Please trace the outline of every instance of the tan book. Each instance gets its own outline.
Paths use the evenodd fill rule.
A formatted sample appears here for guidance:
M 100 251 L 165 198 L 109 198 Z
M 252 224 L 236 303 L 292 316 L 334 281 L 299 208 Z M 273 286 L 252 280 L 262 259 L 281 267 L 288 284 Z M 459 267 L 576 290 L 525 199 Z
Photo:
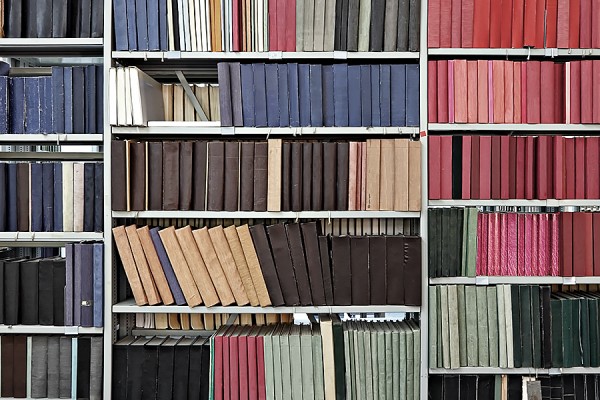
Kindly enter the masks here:
M 334 349 L 333 326 L 331 318 L 329 315 L 322 315 L 320 318 L 320 326 L 322 342 L 323 366 L 324 372 L 325 400 L 336 400 L 336 385 L 335 366 Z
M 266 285 L 255 248 L 251 237 L 249 229 L 247 224 L 245 224 L 236 228 L 252 280 L 261 307 L 266 307 L 271 305 L 270 297 Z
M 219 95 L 219 87 L 215 85 L 210 85 L 209 89 L 210 111 L 210 121 L 220 121 Z
M 215 318 L 214 314 L 203 314 L 204 324 L 205 329 L 208 330 L 215 330 Z
M 175 230 L 176 236 L 197 287 L 202 297 L 204 304 L 208 307 L 213 306 L 219 303 L 219 298 L 212 280 L 204 261 L 194 239 L 190 226 Z
M 168 314 L 164 313 L 156 313 L 158 314 L 154 314 L 155 318 L 155 328 L 161 330 L 168 329 Z
M 219 298 L 222 305 L 226 306 L 235 303 L 235 299 L 232 292 L 216 253 L 207 228 L 205 226 L 204 228 L 193 231 L 193 236 L 199 249 L 207 268 Z
M 357 205 L 357 185 L 359 182 L 357 171 L 359 165 L 358 161 L 359 149 L 359 142 L 349 142 L 349 163 L 348 186 L 348 210 L 353 211 L 358 210 Z
M 154 281 L 140 241 L 137 232 L 136 225 L 129 225 L 125 229 L 130 246 L 138 271 L 139 276 L 144 288 L 149 304 L 153 305 L 161 303 L 161 299 Z
M 203 321 L 202 314 L 191 314 L 190 317 L 190 324 L 192 329 L 195 330 L 205 330 Z
M 408 185 L 409 189 L 408 210 L 411 211 L 421 211 L 421 145 L 420 141 L 410 141 L 409 143 L 409 180 Z
M 212 49 L 217 52 L 223 51 L 222 48 L 221 20 L 221 0 L 213 0 L 214 7 L 211 7 L 211 22 L 214 21 L 212 33 L 213 40 L 213 44 Z
M 381 139 L 368 139 L 366 145 L 366 199 L 365 210 L 379 210 L 380 202 L 379 194 L 380 192 L 380 170 L 381 148 Z
M 169 305 L 174 303 L 174 299 L 155 248 L 150 235 L 148 225 L 137 229 L 137 234 L 150 269 L 155 284 L 162 300 L 163 304 Z
M 379 186 L 380 187 L 379 196 L 379 210 L 384 211 L 392 211 L 394 207 L 395 179 L 395 139 L 381 139 L 380 173 Z
M 282 139 L 268 139 L 268 166 L 267 201 L 267 211 L 281 211 L 281 183 L 282 153 Z
M 140 306 L 148 304 L 148 301 L 138 273 L 134 258 L 132 253 L 124 226 L 118 226 L 112 229 L 113 235 L 119 256 L 123 265 L 128 281 L 131 287 L 136 304 Z
M 366 152 L 367 144 L 365 141 L 360 144 L 360 152 L 361 168 L 360 172 L 361 176 L 360 181 L 360 210 L 366 210 L 366 196 L 367 190 L 366 186 L 367 166 L 367 150 Z
M 202 298 L 195 282 L 189 266 L 185 258 L 182 250 L 176 236 L 174 227 L 169 227 L 159 231 L 159 236 L 160 236 L 170 261 L 187 303 L 191 307 L 202 304 Z
M 191 329 L 190 320 L 190 314 L 185 313 L 181 313 L 179 316 L 180 321 L 182 330 L 189 330 Z
M 73 232 L 83 232 L 84 224 L 84 202 L 85 204 L 84 195 L 84 163 L 74 163 L 73 174 Z
M 208 230 L 209 235 L 218 258 L 236 301 L 237 305 L 241 306 L 249 304 L 248 298 L 229 245 L 224 233 L 222 226 L 219 225 Z
M 265 314 L 255 314 L 255 325 L 260 326 L 265 325 L 266 321 L 265 316 Z
M 174 84 L 173 87 L 173 121 L 185 121 L 184 102 L 184 94 L 183 87 L 179 84 Z
M 168 320 L 169 328 L 175 330 L 180 330 L 181 328 L 181 326 L 179 318 L 179 314 L 175 314 L 171 313 L 172 314 L 168 314 Z
M 395 168 L 394 177 L 395 181 L 394 188 L 394 211 L 408 211 L 409 183 L 409 153 L 408 149 L 409 143 L 409 139 L 395 139 L 395 153 L 394 160 Z
M 191 122 L 196 120 L 196 112 L 191 99 L 189 97 L 187 93 L 188 92 L 183 91 L 184 100 L 184 121 L 186 121 Z M 192 84 L 191 90 L 194 91 L 194 88 Z M 183 86 L 182 89 L 183 90 Z
M 270 314 L 265 314 L 266 316 L 266 324 L 269 325 L 276 324 L 280 322 L 280 319 L 278 314 L 274 314 L 268 313 Z
M 258 306 L 259 302 L 245 257 L 241 243 L 235 225 L 231 225 L 223 230 L 233 257 L 236 266 L 243 285 L 250 304 L 252 306 Z
M 63 232 L 73 232 L 73 184 L 74 162 L 63 162 L 62 167 L 63 199 Z
M 207 84 L 195 84 L 195 94 L 198 100 L 200 105 L 206 116 L 209 121 L 211 120 L 210 116 L 210 112 L 209 87 Z M 199 115 L 196 114 L 196 120 L 200 121 L 202 120 Z
M 165 117 L 165 121 L 173 121 L 173 117 L 174 111 L 173 107 L 174 97 L 174 84 L 163 84 L 162 89 Z

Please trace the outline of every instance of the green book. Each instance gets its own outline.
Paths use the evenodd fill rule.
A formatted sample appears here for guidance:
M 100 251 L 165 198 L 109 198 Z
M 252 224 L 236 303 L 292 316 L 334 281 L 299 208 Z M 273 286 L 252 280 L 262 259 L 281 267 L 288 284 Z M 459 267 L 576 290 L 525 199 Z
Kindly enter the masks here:
M 442 317 L 441 294 L 441 286 L 437 286 L 435 287 L 437 302 L 436 300 L 438 321 L 436 324 L 437 328 L 437 352 L 436 356 L 437 360 L 437 367 L 443 367 L 443 353 L 442 326 Z
M 465 292 L 465 285 L 459 285 L 457 289 L 458 291 L 458 318 L 459 340 L 459 344 L 460 366 L 467 366 L 467 336 L 466 315 Z
M 533 305 L 531 299 L 531 286 L 525 285 L 519 286 L 521 326 L 522 328 L 522 367 L 532 367 L 533 365 L 532 337 L 533 331 L 532 310 Z
M 505 304 L 504 299 L 505 298 L 503 285 L 499 285 L 496 287 L 497 297 L 498 329 L 499 359 L 499 368 L 507 368 L 507 348 L 506 344 L 507 340 L 506 330 Z
M 352 344 L 350 338 L 351 334 L 349 322 L 343 323 L 344 343 L 345 365 L 345 374 L 346 392 L 348 395 L 347 397 L 351 399 L 352 397 L 352 381 L 351 376 L 353 369 L 352 370 L 351 353 L 350 348 Z
M 487 287 L 483 286 L 476 287 L 478 327 L 478 354 L 479 366 L 484 367 L 490 367 L 489 338 L 488 316 L 487 293 Z
M 374 398 L 373 376 L 372 355 L 373 353 L 371 343 L 371 337 L 370 332 L 365 322 L 361 322 L 363 333 L 364 348 L 365 368 L 365 379 L 367 398 Z
M 370 352 L 371 362 L 371 369 L 373 390 L 373 394 L 374 398 L 380 398 L 379 391 L 379 343 L 378 339 L 377 334 L 372 323 L 366 322 L 366 326 L 370 336 L 370 340 L 371 348 Z
M 402 323 L 397 322 L 393 324 L 399 333 L 399 349 L 400 371 L 400 399 L 407 399 L 408 375 L 407 371 L 409 367 L 408 365 L 407 352 L 407 334 L 406 330 L 402 328 Z
M 467 254 L 468 259 L 467 262 L 467 276 L 472 277 L 476 277 L 476 269 L 477 247 L 477 226 L 478 212 L 477 208 L 469 208 L 469 220 L 468 224 L 469 226 L 468 249 Z
M 414 373 L 414 362 L 415 364 L 414 355 L 414 331 L 410 328 L 406 322 L 404 322 L 403 327 L 406 332 L 406 356 L 407 364 L 406 368 L 407 372 L 407 379 L 406 377 L 407 386 L 406 390 L 407 394 L 407 398 L 411 398 L 411 397 L 414 392 L 414 384 L 415 380 Z
M 460 276 L 467 276 L 468 252 L 469 223 L 468 225 L 469 218 L 470 208 L 465 208 L 463 216 L 463 222 L 462 239 L 461 248 L 462 252 L 461 257 L 461 271 Z
M 438 316 L 437 311 L 438 306 L 437 303 L 437 287 L 431 286 L 428 294 L 429 296 L 429 303 L 428 307 L 429 311 L 429 364 L 432 369 L 438 367 L 438 363 L 437 354 L 438 350 L 437 333 Z
M 387 399 L 391 399 L 394 397 L 393 376 L 393 354 L 392 333 L 387 322 L 380 323 L 380 328 L 384 335 L 385 345 L 385 353 L 384 357 L 385 367 L 385 378 L 386 388 L 385 395 Z
M 541 306 L 540 295 L 540 288 L 536 286 L 530 286 L 532 318 L 532 345 L 533 367 L 538 368 L 542 368 L 542 348 L 541 331 L 542 333 L 540 306 Z
M 584 367 L 591 367 L 591 357 L 590 334 L 590 320 L 589 318 L 590 314 L 589 310 L 590 306 L 589 305 L 590 303 L 586 297 L 580 296 L 579 301 L 581 309 L 581 338 L 583 362 Z
M 275 400 L 274 370 L 273 355 L 272 336 L 273 328 L 272 326 L 266 326 L 261 328 L 258 335 L 263 337 L 263 345 L 265 372 L 265 384 L 266 400 Z
M 452 273 L 452 276 L 461 276 L 462 256 L 462 238 L 464 226 L 464 208 L 456 208 L 454 213 L 455 227 L 454 225 L 455 231 L 453 237 L 454 237 L 455 245 L 453 246 L 454 266 Z
M 478 349 L 478 324 L 477 301 L 476 286 L 464 286 L 465 295 L 466 337 L 467 366 L 472 367 L 479 366 Z
M 354 337 L 355 343 L 355 365 L 357 366 L 356 375 L 357 395 L 358 399 L 363 399 L 367 398 L 366 385 L 366 362 L 365 357 L 364 334 L 362 327 L 359 323 L 354 323 L 355 325 Z
M 582 343 L 580 322 L 582 317 L 581 303 L 575 299 L 571 295 L 568 301 L 571 303 L 572 321 L 572 332 L 571 336 L 573 341 L 573 354 L 572 359 L 573 363 L 572 367 L 578 367 L 583 366 L 583 356 L 582 351 L 583 345 Z
M 458 298 L 458 291 L 456 285 L 450 285 L 447 287 L 448 295 L 448 318 L 449 334 L 450 356 L 450 368 L 460 368 L 460 357 L 459 352 L 460 344 L 459 333 Z
M 441 306 L 441 315 L 442 337 L 443 364 L 443 368 L 451 368 L 450 334 L 449 319 L 448 296 L 448 286 L 438 286 L 438 290 L 440 290 Z
M 281 342 L 280 338 L 284 327 L 283 325 L 278 325 L 272 333 L 271 337 L 273 357 L 273 376 L 275 399 L 282 399 L 283 395 L 282 380 L 282 355 Z
M 437 255 L 442 244 L 441 243 L 439 233 L 439 226 L 440 220 L 439 215 L 439 209 L 434 208 L 428 210 L 428 236 L 430 245 L 428 247 L 428 261 L 429 277 L 439 277 L 441 273 Z
M 442 209 L 443 211 L 441 214 L 441 230 L 440 234 L 442 238 L 440 245 L 441 247 L 441 253 L 439 262 L 441 265 L 441 276 L 445 277 L 450 276 L 450 266 L 452 262 L 452 258 L 450 255 L 451 251 L 450 250 L 451 246 L 449 238 L 453 237 L 454 230 L 451 227 L 451 209 Z
M 413 390 L 414 394 L 413 399 L 420 399 L 420 380 L 421 340 L 421 333 L 420 329 L 417 325 L 414 320 L 410 320 L 409 323 L 410 326 L 413 331 L 413 341 L 414 345 L 413 358 Z
M 308 325 L 299 326 L 300 332 L 300 343 L 301 365 L 300 363 L 301 373 L 302 399 L 304 400 L 308 399 L 313 400 L 315 395 L 314 384 L 314 363 L 312 353 L 312 336 L 311 327 Z
M 279 339 L 280 345 L 281 369 L 282 400 L 292 400 L 292 383 L 291 358 L 290 335 L 291 325 L 285 325 L 280 333 Z
M 215 376 L 215 372 L 214 368 L 215 364 L 215 356 L 214 352 L 215 346 L 215 335 L 213 334 L 210 338 L 210 360 L 209 383 L 209 400 L 213 400 L 214 398 Z
M 498 320 L 497 297 L 497 289 L 495 286 L 487 287 L 488 322 L 489 340 L 490 367 L 499 367 L 499 345 Z
M 552 328 L 552 367 L 559 368 L 563 366 L 563 340 L 562 335 L 564 322 L 562 312 L 562 304 L 561 300 L 553 296 L 551 299 L 551 312 L 552 316 L 551 320 Z
M 576 357 L 574 352 L 576 340 L 574 339 L 573 318 L 573 307 L 572 302 L 561 295 L 561 299 L 563 315 L 563 367 L 572 367 L 576 366 Z
M 379 397 L 384 398 L 387 392 L 386 369 L 386 351 L 385 334 L 383 331 L 381 323 L 378 322 L 371 328 L 375 330 L 377 341 L 377 354 L 378 376 L 378 381 L 379 387 L 378 389 Z
M 512 306 L 511 305 L 512 311 L 513 339 L 513 360 L 514 368 L 518 368 L 522 367 L 522 340 L 520 309 L 520 292 L 518 284 L 510 286 Z
M 598 337 L 599 333 L 598 328 L 598 298 L 592 295 L 588 298 L 589 320 L 589 330 L 590 352 L 589 350 L 590 358 L 590 366 L 595 367 L 599 367 L 599 359 L 598 354 L 599 350 L 598 345 Z
M 323 361 L 322 344 L 320 328 L 318 324 L 313 324 L 312 329 L 312 356 L 314 364 L 313 366 L 314 380 L 314 388 L 315 400 L 324 400 L 325 396 L 324 391 L 324 374 Z
M 508 285 L 500 285 L 503 286 L 505 315 L 504 314 L 506 329 L 506 343 L 507 365 L 508 368 L 514 368 L 514 363 L 513 330 L 513 311 L 512 304 L 511 287 Z
M 392 367 L 392 379 L 391 379 L 393 388 L 392 399 L 395 400 L 400 400 L 400 368 L 402 364 L 400 358 L 400 334 L 392 323 L 387 321 L 388 329 L 391 333 Z

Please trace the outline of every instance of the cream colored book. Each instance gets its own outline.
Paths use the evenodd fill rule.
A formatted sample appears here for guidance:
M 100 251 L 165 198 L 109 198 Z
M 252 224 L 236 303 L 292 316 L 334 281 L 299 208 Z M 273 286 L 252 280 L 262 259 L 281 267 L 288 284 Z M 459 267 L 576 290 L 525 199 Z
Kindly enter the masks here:
M 219 95 L 219 85 L 209 85 L 210 111 L 210 121 L 220 121 Z
M 282 139 L 268 139 L 268 166 L 267 201 L 267 210 L 272 212 L 281 211 L 281 174 L 282 152 Z
M 132 99 L 131 76 L 129 67 L 123 68 L 124 72 L 125 92 L 124 98 L 125 110 L 124 117 L 125 115 L 125 120 L 124 125 L 129 126 L 133 125 Z
M 140 279 L 143 285 L 149 304 L 154 305 L 161 303 L 161 299 L 155 284 L 140 241 L 137 232 L 136 225 L 130 225 L 125 228 L 130 247 L 133 255 Z
M 165 330 L 163 329 L 168 329 L 168 314 L 162 313 L 156 313 L 155 316 L 155 325 L 156 329 Z
M 249 304 L 249 301 L 232 253 L 224 233 L 223 227 L 219 225 L 208 230 L 209 235 L 216 253 L 218 259 L 222 267 L 230 288 L 235 298 L 237 305 L 241 306 Z
M 163 304 L 168 305 L 175 303 L 171 290 L 169 286 L 157 253 L 150 235 L 148 225 L 137 229 L 138 237 L 150 269 L 155 284 L 162 300 Z
M 82 232 L 84 227 L 84 202 L 85 204 L 84 195 L 84 163 L 74 163 L 73 168 L 73 232 Z
M 169 51 L 175 51 L 175 34 L 174 36 L 175 28 L 175 22 L 173 10 L 173 6 L 171 1 L 167 1 L 167 27 L 168 43 L 168 47 Z
M 186 91 L 184 89 L 183 93 L 184 99 L 184 120 L 188 122 L 192 122 L 196 120 L 196 112 L 192 102 L 188 95 Z M 191 89 L 193 93 L 194 90 L 193 85 Z
M 266 307 L 271 305 L 270 297 L 266 285 L 255 248 L 251 236 L 247 223 L 236 228 L 246 261 L 251 278 L 261 307 Z
M 421 146 L 420 141 L 411 141 L 409 143 L 409 198 L 408 211 L 421 211 Z
M 185 96 L 183 88 L 180 84 L 174 84 L 173 87 L 173 121 L 185 121 L 184 114 L 184 96 Z
M 190 35 L 190 45 L 191 51 L 195 52 L 199 51 L 198 44 L 198 40 L 196 29 L 197 20 L 196 9 L 196 2 L 193 0 L 188 0 L 189 21 Z
M 63 232 L 73 232 L 73 211 L 74 201 L 73 197 L 74 195 L 73 191 L 74 187 L 73 185 L 74 179 L 73 175 L 74 173 L 74 162 L 63 162 L 62 166 L 63 200 Z
M 380 163 L 379 200 L 380 202 L 379 209 L 383 211 L 390 211 L 394 210 L 395 178 L 395 143 L 394 139 L 381 139 L 381 144 Z
M 117 68 L 110 68 L 109 73 L 109 98 L 110 100 L 108 105 L 109 107 L 109 121 L 110 125 L 114 126 L 118 125 L 118 111 L 119 99 L 117 91 Z
M 162 88 L 161 84 L 136 67 L 129 67 L 131 90 L 132 116 L 134 126 L 147 126 L 148 121 L 159 121 L 164 118 L 164 107 L 163 102 L 159 101 L 162 94 Z
M 409 139 L 395 139 L 394 144 L 394 194 L 394 211 L 407 211 L 409 208 L 409 193 L 410 189 L 409 184 Z
M 379 210 L 380 204 L 380 170 L 381 148 L 381 140 L 377 139 L 368 139 L 366 145 L 366 205 L 365 209 L 369 211 L 375 211 Z
M 203 330 L 205 329 L 203 321 L 202 314 L 190 314 L 190 324 L 192 329 L 195 330 Z
M 240 240 L 235 226 L 231 225 L 223 230 L 233 257 L 236 266 L 243 285 L 250 304 L 252 306 L 259 306 L 259 301 L 252 279 Z
M 174 97 L 173 99 L 174 84 L 163 84 L 162 89 L 164 109 L 164 121 L 173 121 L 173 103 Z
M 148 300 L 138 273 L 134 258 L 132 253 L 124 226 L 118 226 L 112 229 L 113 235 L 118 253 L 125 271 L 127 278 L 132 290 L 135 302 L 139 306 L 148 304 Z
M 215 328 L 215 318 L 214 314 L 203 314 L 204 326 L 206 330 L 214 330 Z
M 211 110 L 210 108 L 209 91 L 209 86 L 206 84 L 196 84 L 194 86 L 195 94 L 197 98 L 202 109 L 210 122 L 211 119 L 210 114 Z M 196 120 L 201 121 L 200 117 L 196 113 Z
M 323 367 L 324 373 L 324 391 L 326 400 L 336 400 L 336 390 L 335 367 L 334 351 L 333 330 L 333 326 L 331 318 L 329 315 L 320 315 L 320 326 L 322 341 Z
M 117 125 L 122 126 L 127 124 L 126 111 L 126 94 L 127 96 L 126 85 L 127 83 L 125 75 L 125 68 L 115 68 L 116 72 L 116 91 L 117 95 L 116 99 L 117 111 Z
M 179 320 L 179 316 L 180 315 L 171 313 L 172 314 L 168 314 L 168 316 L 169 328 L 175 330 L 179 330 L 181 329 L 181 325 Z

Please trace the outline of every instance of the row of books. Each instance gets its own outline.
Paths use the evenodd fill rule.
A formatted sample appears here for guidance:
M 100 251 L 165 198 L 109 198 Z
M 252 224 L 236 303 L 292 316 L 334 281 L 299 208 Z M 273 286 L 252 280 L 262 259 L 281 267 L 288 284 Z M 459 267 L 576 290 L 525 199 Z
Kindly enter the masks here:
M 5 188 L 0 194 L 0 232 L 83 232 L 103 231 L 103 163 L 89 162 L 20 162 L 14 163 L 0 162 L 0 187 Z
M 429 136 L 429 199 L 596 199 L 600 198 L 600 141 L 599 137 L 531 136 L 512 136 L 459 135 L 455 136 Z
M 1 37 L 14 38 L 62 38 L 66 37 L 75 38 L 102 38 L 104 31 L 103 13 L 105 3 L 101 0 L 78 0 L 74 1 L 30 0 L 26 1 L 18 0 L 7 0 L 3 5 L 0 17 L 2 24 Z
M 210 331 L 216 330 L 227 324 L 229 319 L 233 315 L 228 313 L 202 314 L 197 313 L 191 314 L 183 313 L 179 314 L 171 313 L 167 314 L 161 313 L 137 313 L 135 324 L 137 328 L 149 329 L 172 330 L 196 330 L 201 331 L 205 330 Z M 294 323 L 293 314 L 239 314 L 230 325 L 251 326 L 261 326 L 282 323 Z
M 181 84 L 163 84 L 162 88 L 164 107 L 164 121 L 203 121 L 201 117 L 196 111 L 191 100 L 188 96 Z M 215 84 L 190 84 L 189 86 L 199 103 L 208 121 L 220 121 L 219 104 L 219 86 Z M 118 125 L 125 125 L 125 123 L 118 123 Z
M 415 64 L 356 65 L 338 64 L 331 65 L 290 63 L 286 64 L 264 63 L 245 64 L 224 62 L 218 64 L 219 91 L 221 126 L 291 127 L 326 126 L 350 127 L 371 126 L 419 126 L 419 66 Z
M 75 337 L 34 335 L 36 336 L 12 335 L 1 335 L 0 340 L 0 395 L 4 398 L 62 398 L 101 399 L 103 382 L 103 336 L 81 336 Z
M 366 210 L 420 211 L 420 142 L 407 139 L 375 139 L 364 142 L 319 142 L 283 141 L 279 139 L 270 139 L 265 142 L 212 141 L 150 142 L 116 141 L 112 142 L 113 210 L 181 210 L 238 211 Z
M 448 2 L 441 0 L 436 0 L 428 2 L 428 47 L 455 48 L 572 48 L 600 48 L 600 31 L 598 27 L 600 21 L 597 16 L 600 5 L 596 0 L 569 1 L 565 0 L 548 1 L 538 0 L 491 1 L 455 0 Z
M 303 305 L 399 304 L 420 305 L 420 238 L 407 236 L 339 237 L 320 236 L 316 222 L 269 225 L 237 226 L 205 228 L 192 230 L 190 226 L 178 229 L 171 227 L 164 229 L 132 226 L 112 228 L 118 252 L 137 304 L 187 304 L 193 307 L 203 303 L 207 306 L 222 305 L 282 306 Z

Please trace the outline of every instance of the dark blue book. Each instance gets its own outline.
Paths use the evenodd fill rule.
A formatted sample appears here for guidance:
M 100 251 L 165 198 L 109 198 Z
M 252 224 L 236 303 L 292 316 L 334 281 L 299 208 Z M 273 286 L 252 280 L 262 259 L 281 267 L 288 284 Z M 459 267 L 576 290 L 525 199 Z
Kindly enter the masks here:
M 103 327 L 103 243 L 94 243 L 93 245 L 93 301 L 92 305 L 93 311 L 93 327 Z
M 390 83 L 391 65 L 380 65 L 380 93 L 381 127 L 387 127 L 391 126 L 391 105 L 390 101 L 391 97 L 391 92 L 390 94 L 391 87 Z
M 44 93 L 42 97 L 42 121 L 41 125 L 42 129 L 42 133 L 48 134 L 53 132 L 53 104 L 52 81 L 52 77 L 44 77 L 40 79 L 43 81 L 43 86 L 39 86 L 44 89 Z
M 310 110 L 311 126 L 323 126 L 323 92 L 322 90 L 323 82 L 321 65 L 317 64 L 315 65 L 310 65 Z
M 347 127 L 349 119 L 348 110 L 349 105 L 348 100 L 348 64 L 334 64 L 333 67 L 334 95 L 334 124 L 338 127 Z
M 75 244 L 71 243 L 66 243 L 65 248 L 66 257 L 65 268 L 64 313 L 64 326 L 74 326 L 74 273 L 75 253 Z M 78 322 L 80 318 L 80 315 L 78 315 Z
M 104 81 L 103 72 L 103 65 L 96 65 L 96 108 L 96 132 L 90 132 L 93 133 L 102 133 L 103 131 L 104 117 L 103 110 L 103 85 Z
M 39 232 L 43 231 L 43 165 L 40 163 L 31 163 L 30 166 L 30 204 L 31 226 L 31 231 L 35 232 Z
M 75 244 L 75 268 L 74 272 L 75 278 L 74 284 L 75 294 L 74 322 L 77 326 L 76 320 L 78 305 L 80 305 L 80 322 L 79 326 L 86 327 L 92 327 L 94 322 L 93 313 L 93 302 L 94 298 L 93 287 L 93 271 L 94 267 L 93 244 Z M 81 299 L 77 303 L 77 297 Z
M 299 98 L 300 126 L 305 127 L 311 125 L 310 82 L 310 65 L 306 64 L 298 64 L 298 76 Z
M 279 103 L 278 107 L 279 111 L 279 127 L 285 127 L 290 126 L 289 98 L 288 71 L 288 64 L 278 64 L 278 99 Z
M 170 289 L 171 289 L 176 305 L 182 305 L 186 304 L 186 301 L 173 269 L 168 257 L 165 249 L 158 232 L 159 228 L 152 228 L 150 231 L 151 238 L 158 255 L 158 257 L 164 272 Z
M 221 62 L 217 64 L 217 68 L 219 88 L 219 99 L 221 126 L 229 127 L 233 126 L 233 120 L 232 103 L 229 67 L 228 63 Z
M 149 25 L 147 10 L 147 5 L 146 0 L 135 0 L 135 9 L 137 37 L 137 50 L 142 51 L 149 50 Z
M 230 82 L 233 124 L 235 126 L 243 126 L 243 120 L 242 99 L 241 92 L 242 88 L 241 79 L 241 65 L 238 61 L 233 63 L 229 63 Z
M 73 116 L 73 129 L 74 133 L 81 134 L 85 132 L 85 113 L 86 107 L 85 86 L 85 80 L 84 71 L 85 67 L 73 67 Z
M 0 193 L 0 232 L 5 232 L 7 229 L 7 222 L 8 190 L 8 180 L 7 163 L 0 163 L 0 187 L 5 189 Z
M 296 63 L 291 63 L 287 65 L 288 69 L 288 80 L 289 102 L 289 113 L 290 125 L 288 126 L 295 127 L 299 127 L 300 125 L 299 91 L 298 64 Z
M 240 68 L 241 70 L 242 99 L 242 110 L 243 126 L 255 126 L 254 113 L 254 81 L 253 68 L 252 64 L 241 64 Z
M 265 64 L 261 63 L 255 63 L 253 66 L 254 88 L 255 121 L 255 127 L 267 127 L 267 118 L 266 87 Z
M 94 166 L 94 229 L 92 229 L 96 232 L 102 232 L 103 230 L 103 188 L 103 163 L 95 163 Z
M 161 50 L 160 47 L 160 31 L 161 19 L 159 19 L 159 11 L 160 3 L 164 2 L 164 0 L 146 0 L 147 10 L 147 20 L 148 50 L 153 51 Z M 195 33 L 195 30 L 191 31 Z
M 65 67 L 63 72 L 64 96 L 64 133 L 69 134 L 74 133 L 73 119 L 73 115 L 74 111 L 73 106 L 73 67 Z
M 279 118 L 279 104 L 278 81 L 275 77 L 278 77 L 278 64 L 270 64 L 265 64 L 266 86 L 267 122 L 267 126 L 272 127 L 280 127 Z
M 5 134 L 9 133 L 9 78 L 5 76 L 0 76 L 0 134 Z
M 96 86 L 96 67 L 93 65 L 85 67 L 85 104 L 86 108 L 85 117 L 85 133 L 91 134 L 97 132 L 96 123 L 96 92 L 98 89 Z
M 159 40 L 160 44 L 159 46 L 161 51 L 169 51 L 168 44 L 168 35 L 167 12 L 167 2 L 172 0 L 158 0 L 159 11 Z
M 7 224 L 6 231 L 15 232 L 18 230 L 18 222 L 17 218 L 18 212 L 17 180 L 17 164 L 13 163 L 7 164 L 7 177 L 8 181 L 7 200 Z
M 42 188 L 43 219 L 43 232 L 55 232 L 54 223 L 54 163 L 42 163 L 42 170 L 43 177 Z
M 335 122 L 334 94 L 334 80 L 333 65 L 323 65 L 322 68 L 322 76 L 323 106 L 323 126 L 334 126 Z
M 104 31 L 104 0 L 91 0 L 91 38 L 102 38 Z
M 355 127 L 360 127 L 362 122 L 361 97 L 361 66 L 357 65 L 349 65 L 348 70 L 348 126 Z
M 54 198 L 53 202 L 54 218 L 54 230 L 57 232 L 63 232 L 63 189 L 62 166 L 62 162 L 57 162 L 53 164 L 54 168 Z
M 381 120 L 380 97 L 380 65 L 371 65 L 371 110 L 372 126 L 376 127 L 381 126 Z
M 126 12 L 127 18 L 127 22 L 128 42 L 130 51 L 134 51 L 138 50 L 138 41 L 137 39 L 138 35 L 137 31 L 136 14 L 137 16 L 136 7 L 136 0 L 126 0 L 126 5 L 127 9 Z
M 96 163 L 85 163 L 84 166 L 84 226 L 83 230 L 86 232 L 94 232 L 94 165 Z
M 402 127 L 406 125 L 406 66 L 404 65 L 395 64 L 391 66 L 390 83 L 390 87 L 391 95 L 390 99 L 391 109 L 391 122 L 392 126 Z
M 419 113 L 420 96 L 419 87 L 419 64 L 411 64 L 406 66 L 406 126 L 419 126 L 419 120 L 420 122 Z
M 25 134 L 25 78 L 19 77 L 15 77 L 10 79 L 10 91 L 9 95 L 10 105 L 10 133 L 19 134 Z
M 40 93 L 39 88 L 40 78 L 36 77 L 26 77 L 25 82 L 25 134 L 40 134 Z
M 360 79 L 361 85 L 361 97 L 360 95 L 361 103 L 361 114 L 362 126 L 369 127 L 373 126 L 372 120 L 371 103 L 371 65 L 361 65 L 361 75 Z

